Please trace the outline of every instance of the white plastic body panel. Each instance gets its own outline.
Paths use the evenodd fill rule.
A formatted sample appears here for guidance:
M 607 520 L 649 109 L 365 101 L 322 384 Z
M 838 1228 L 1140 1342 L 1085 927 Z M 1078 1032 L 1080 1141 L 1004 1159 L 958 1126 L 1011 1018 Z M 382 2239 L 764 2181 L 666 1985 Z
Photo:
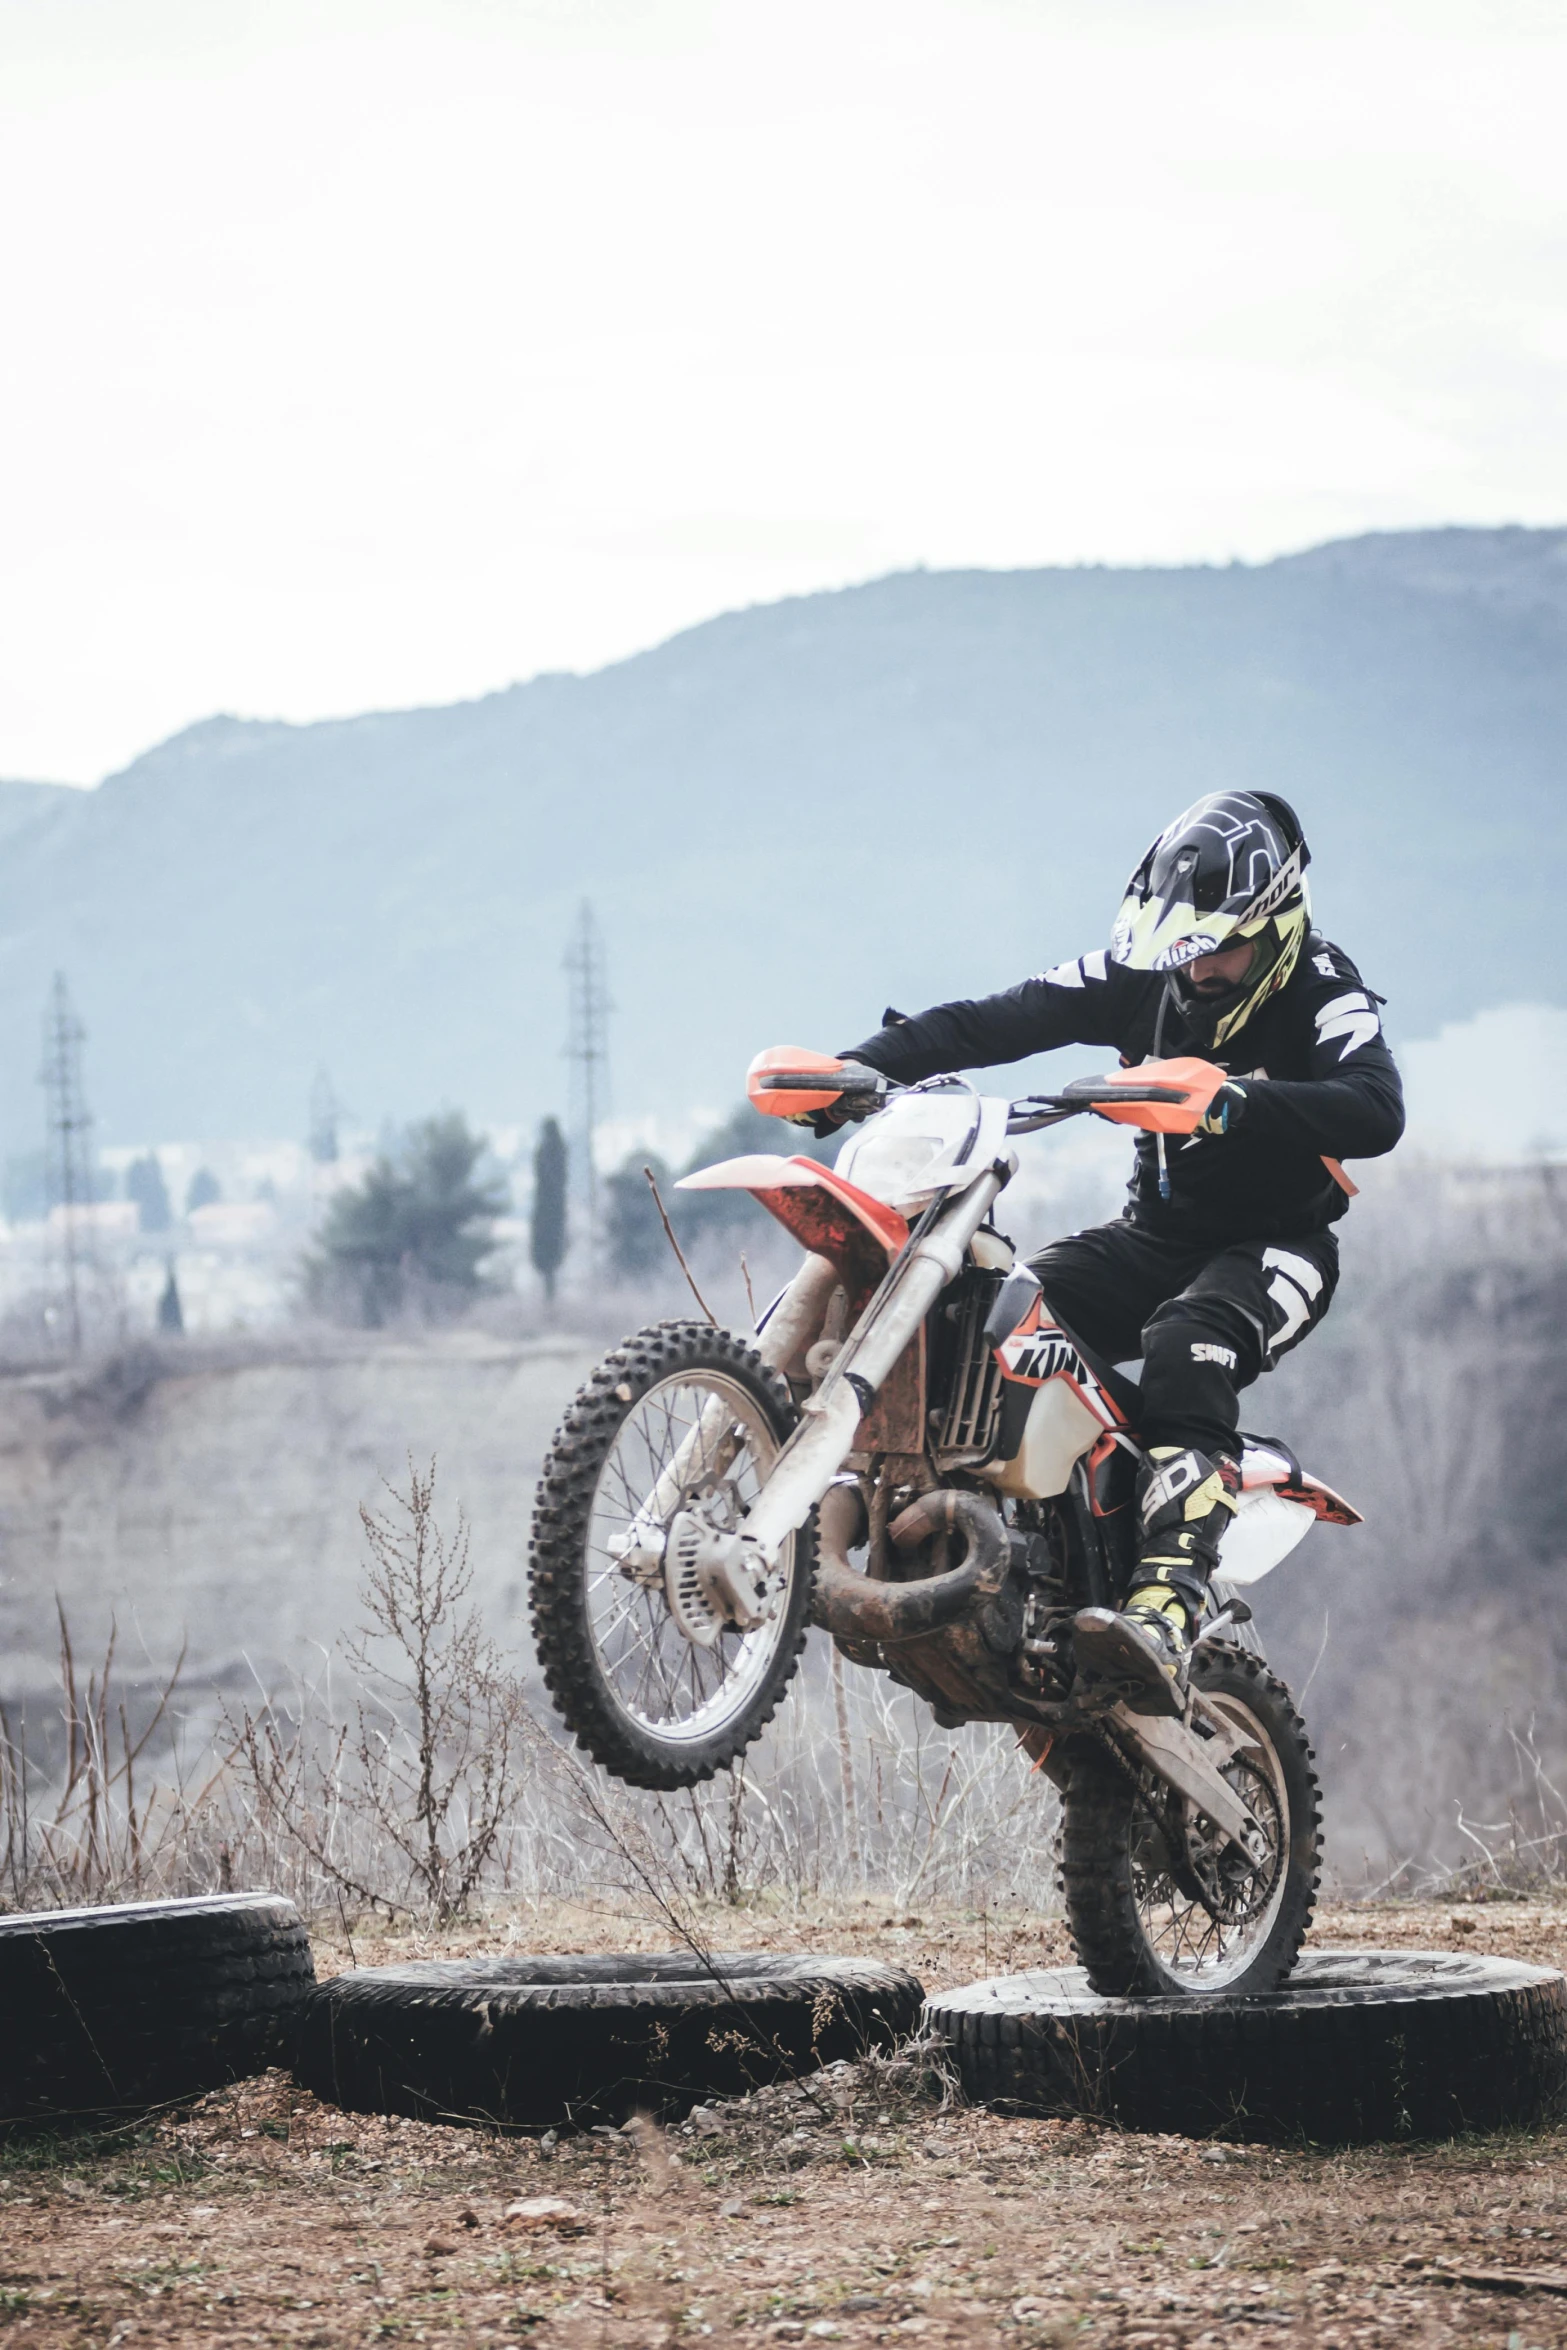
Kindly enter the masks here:
M 1004 1493 L 1021 1498 L 1045 1498 L 1065 1492 L 1075 1464 L 1105 1432 L 1105 1422 L 1087 1406 L 1066 1378 L 1048 1378 L 1035 1392 L 1017 1454 L 1010 1461 L 994 1463 L 975 1472 Z
M 1239 1588 L 1258 1582 L 1295 1548 L 1315 1521 L 1315 1513 L 1303 1504 L 1286 1499 L 1267 1485 L 1242 1491 L 1234 1518 L 1220 1541 L 1217 1574 L 1226 1582 Z
M 870 1121 L 840 1149 L 834 1170 L 872 1197 L 905 1212 L 922 1207 L 943 1190 L 952 1194 L 967 1187 L 999 1160 L 1017 1161 L 1007 1145 L 1007 1102 L 957 1090 L 907 1093 Z

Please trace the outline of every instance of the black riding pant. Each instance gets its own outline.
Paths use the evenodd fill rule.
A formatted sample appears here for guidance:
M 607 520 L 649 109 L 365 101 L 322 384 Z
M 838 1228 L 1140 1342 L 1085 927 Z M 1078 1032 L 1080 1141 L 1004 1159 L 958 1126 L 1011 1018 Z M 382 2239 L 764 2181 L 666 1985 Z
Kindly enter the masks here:
M 1327 1312 L 1338 1280 L 1338 1245 L 1331 1231 L 1279 1242 L 1247 1241 L 1219 1248 L 1171 1239 L 1124 1220 L 1063 1237 L 1031 1260 L 1053 1314 L 1093 1352 L 1115 1364 L 1142 1356 L 1142 1441 L 1235 1457 L 1239 1392 L 1302 1340 Z

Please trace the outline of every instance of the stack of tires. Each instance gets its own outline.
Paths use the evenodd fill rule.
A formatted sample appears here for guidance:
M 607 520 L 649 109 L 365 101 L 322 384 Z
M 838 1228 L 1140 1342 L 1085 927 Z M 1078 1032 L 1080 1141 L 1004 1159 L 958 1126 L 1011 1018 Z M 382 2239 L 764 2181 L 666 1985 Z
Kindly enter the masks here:
M 290 2059 L 300 2012 L 315 1983 L 306 1931 L 291 1901 L 271 1894 L 251 1893 L 0 1916 L 0 2122 L 115 2117 L 205 2091 Z
M 284 1897 L 254 1893 L 0 1917 L 0 2125 L 116 2118 L 201 2093 L 281 2063 L 321 2099 L 343 2108 L 448 2123 L 534 2129 L 622 2122 L 638 2111 L 676 2119 L 704 2098 L 733 2096 L 904 2040 L 920 2028 L 947 2044 L 964 2091 L 977 2102 L 1024 2114 L 1090 2113 L 1143 2130 L 1350 2142 L 1546 2124 L 1567 2112 L 1567 1981 L 1556 1971 L 1457 1952 L 1309 1951 L 1280 1990 L 1264 1995 L 1118 1999 L 1094 1995 L 1081 1968 L 1040 1971 L 925 1997 L 914 1975 L 876 1960 L 754 1953 L 494 1957 L 353 1971 L 317 1986 L 303 1923 Z
M 924 1989 L 912 1974 L 874 1961 L 748 1953 L 494 1958 L 353 1971 L 317 1986 L 305 1929 L 290 1901 L 254 1893 L 0 1916 L 0 2124 L 104 2121 L 199 2094 L 278 2064 L 291 2065 L 301 2085 L 345 2110 L 402 2114 L 430 2121 L 524 2128 L 579 2127 L 649 2112 L 673 2119 L 705 2097 L 731 2095 L 903 2040 L 918 2025 Z

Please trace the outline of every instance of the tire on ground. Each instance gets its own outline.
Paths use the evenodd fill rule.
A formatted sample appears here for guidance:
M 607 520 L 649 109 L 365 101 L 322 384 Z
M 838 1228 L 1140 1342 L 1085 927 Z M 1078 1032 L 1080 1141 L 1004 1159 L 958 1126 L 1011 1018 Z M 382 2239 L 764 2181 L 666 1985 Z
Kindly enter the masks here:
M 292 1903 L 276 1895 L 251 1893 L 0 1916 L 0 2121 L 118 2116 L 216 2087 L 288 2059 L 300 2007 L 315 1981 L 306 1931 Z
M 942 1993 L 926 2007 L 928 2028 L 951 2045 L 965 2091 L 978 2102 L 1029 2115 L 1092 2114 L 1141 2131 L 1348 2144 L 1542 2124 L 1567 2110 L 1567 1977 L 1550 1970 L 1468 1954 L 1360 1951 L 1307 1952 L 1286 1986 L 1266 1996 L 1131 2000 L 1096 1996 L 1078 1967 L 1016 1976 Z
M 427 2120 L 533 2128 L 623 2121 L 639 2110 L 674 2118 L 704 2097 L 742 2094 L 769 2081 L 897 2043 L 919 2020 L 924 1988 L 904 1970 L 872 1961 L 747 1953 L 697 1957 L 676 1953 L 650 1956 L 501 1957 L 355 1971 L 320 1984 L 305 2011 L 295 2077 L 318 2096 L 347 2110 L 404 2114 Z

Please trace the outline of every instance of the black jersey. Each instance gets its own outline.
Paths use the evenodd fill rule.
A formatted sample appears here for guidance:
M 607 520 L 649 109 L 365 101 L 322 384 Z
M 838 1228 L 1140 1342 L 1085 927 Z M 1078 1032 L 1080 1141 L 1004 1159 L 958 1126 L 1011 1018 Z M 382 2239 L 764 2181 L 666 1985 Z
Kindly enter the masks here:
M 1247 1081 L 1247 1109 L 1225 1136 L 1166 1137 L 1169 1196 L 1161 1198 L 1156 1140 L 1139 1134 L 1127 1213 L 1140 1224 L 1201 1243 L 1284 1238 L 1320 1230 L 1344 1213 L 1348 1197 L 1323 1162 L 1383 1155 L 1397 1143 L 1405 1123 L 1400 1076 L 1382 1032 L 1377 1003 L 1344 953 L 1312 930 L 1289 980 L 1218 1050 L 1196 1040 L 1164 975 L 1129 970 L 1098 951 L 1057 966 L 989 998 L 949 1003 L 892 1023 L 845 1053 L 900 1082 L 1010 1062 L 1068 1043 L 1111 1046 L 1128 1066 L 1152 1057 L 1157 1033 L 1160 1058 L 1196 1054 Z

